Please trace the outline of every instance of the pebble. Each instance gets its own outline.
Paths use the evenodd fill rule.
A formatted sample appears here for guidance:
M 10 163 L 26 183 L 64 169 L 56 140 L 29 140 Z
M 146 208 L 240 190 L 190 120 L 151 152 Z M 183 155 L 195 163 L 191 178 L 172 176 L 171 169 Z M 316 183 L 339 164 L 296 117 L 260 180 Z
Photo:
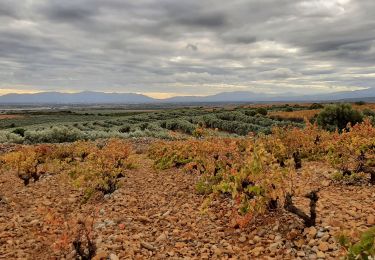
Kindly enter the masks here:
M 324 252 L 318 251 L 317 253 L 317 257 L 320 258 L 325 258 L 326 257 Z
M 93 258 L 92 260 L 106 260 L 108 255 L 105 251 L 99 251 Z
M 311 247 L 315 245 L 316 245 L 316 240 L 315 239 L 311 239 L 308 243 L 309 246 Z
M 276 235 L 274 239 L 274 241 L 277 241 L 275 242 L 280 241 L 282 240 L 282 237 L 280 235 Z
M 112 260 L 119 260 L 119 257 L 116 255 L 112 253 L 111 255 L 110 253 L 109 259 Z
M 142 247 L 151 251 L 155 251 L 157 250 L 156 247 L 155 248 L 152 244 L 142 241 L 140 244 Z
M 346 220 L 355 232 L 375 224 L 375 216 L 369 204 L 373 205 L 374 192 L 371 198 L 368 190 L 364 193 L 358 188 L 353 188 L 353 192 L 349 194 L 347 186 L 330 185 L 320 193 L 322 203 L 317 206 L 318 219 L 316 227 L 306 228 L 301 232 L 302 224 L 290 215 L 283 214 L 272 216 L 266 226 L 252 227 L 241 229 L 232 229 L 228 223 L 233 214 L 226 207 L 231 208 L 231 198 L 224 198 L 224 203 L 220 198 L 212 203 L 212 208 L 207 215 L 200 214 L 199 209 L 203 198 L 194 195 L 192 183 L 183 181 L 194 176 L 165 173 L 161 170 L 161 178 L 155 175 L 151 166 L 147 170 L 151 177 L 137 179 L 136 188 L 132 186 L 135 176 L 126 178 L 127 186 L 119 189 L 115 196 L 99 205 L 94 202 L 85 205 L 78 209 L 81 191 L 69 190 L 68 186 L 62 186 L 61 191 L 67 200 L 58 200 L 56 194 L 57 187 L 56 176 L 51 176 L 51 180 L 45 180 L 44 192 L 34 190 L 44 184 L 41 182 L 6 193 L 11 205 L 11 219 L 6 211 L 0 212 L 0 244 L 3 242 L 6 259 L 27 258 L 26 252 L 45 252 L 42 247 L 51 237 L 47 234 L 61 235 L 61 227 L 59 231 L 44 220 L 45 212 L 39 213 L 39 205 L 48 205 L 42 202 L 46 187 L 50 187 L 51 195 L 47 200 L 54 202 L 50 205 L 51 211 L 64 209 L 64 202 L 69 202 L 68 212 L 81 214 L 83 220 L 94 206 L 101 208 L 96 216 L 94 228 L 98 252 L 94 260 L 145 259 L 245 259 L 250 251 L 253 260 L 263 257 L 279 259 L 321 259 L 325 258 L 340 259 L 340 247 L 334 238 L 341 229 L 340 225 Z M 46 236 L 34 236 L 29 232 L 24 232 L 31 227 Z M 350 204 L 349 199 L 354 192 L 358 194 L 353 201 L 356 207 Z M 74 257 L 75 252 L 69 249 L 70 254 L 64 257 L 69 260 Z M 348 216 L 348 220 L 343 219 L 349 208 L 353 209 Z M 328 201 L 336 201 L 335 207 L 330 208 Z M 180 198 L 174 198 L 179 188 L 184 191 L 179 193 Z M 58 252 L 52 256 L 57 259 L 63 259 Z M 25 211 L 15 211 L 17 206 L 24 207 Z M 296 198 L 296 205 L 301 205 L 300 198 Z M 0 175 L 0 185 L 6 188 Z M 152 186 L 155 191 L 155 195 L 149 192 Z M 346 196 L 337 196 L 339 190 Z M 358 201 L 363 197 L 363 206 Z M 287 240 L 288 233 L 293 240 Z M 29 199 L 35 196 L 35 202 Z M 306 212 L 308 208 L 300 207 Z
M 320 242 L 318 246 L 318 249 L 323 252 L 325 252 L 329 250 L 329 244 L 326 242 Z
M 367 221 L 367 225 L 371 225 L 369 226 L 374 225 L 375 225 L 375 215 L 373 214 L 369 215 L 368 214 Z
M 246 236 L 242 235 L 239 239 L 239 241 L 243 243 L 244 242 L 247 240 Z
M 258 236 L 254 236 L 253 241 L 257 243 L 261 241 L 262 239 Z
M 325 234 L 325 232 L 319 231 L 318 231 L 316 235 L 317 238 L 322 238 Z
M 272 252 L 274 252 L 282 245 L 278 242 L 274 243 L 273 243 L 269 246 L 269 250 Z
M 316 234 L 317 236 L 317 231 L 315 227 L 310 227 L 309 231 L 308 232 L 308 237 L 313 238 L 315 238 Z
M 157 242 L 161 242 L 167 240 L 167 234 L 165 233 L 163 233 L 161 234 L 157 237 L 155 241 Z
M 257 247 L 252 250 L 252 253 L 255 254 L 253 255 L 257 257 L 258 256 L 264 251 L 264 247 L 260 246 L 258 247 Z

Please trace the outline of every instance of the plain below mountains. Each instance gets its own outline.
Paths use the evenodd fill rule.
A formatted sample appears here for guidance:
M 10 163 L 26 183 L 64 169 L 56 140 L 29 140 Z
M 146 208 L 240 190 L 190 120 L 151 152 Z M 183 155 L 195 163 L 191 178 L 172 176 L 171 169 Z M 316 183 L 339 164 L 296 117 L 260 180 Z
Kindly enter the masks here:
M 370 102 L 375 100 L 375 87 L 362 90 L 328 93 L 329 94 L 306 95 L 298 95 L 291 93 L 287 93 L 279 95 L 256 93 L 248 91 L 225 92 L 214 95 L 204 96 L 181 96 L 164 99 L 155 99 L 142 94 L 130 93 L 110 93 L 86 91 L 77 93 L 45 92 L 30 94 L 8 94 L 0 96 L 0 104 L 131 104 L 154 103 L 202 103 L 225 102 L 275 102 L 279 101 L 292 102 L 292 101 L 299 102 L 337 101 L 352 101 L 361 100 Z

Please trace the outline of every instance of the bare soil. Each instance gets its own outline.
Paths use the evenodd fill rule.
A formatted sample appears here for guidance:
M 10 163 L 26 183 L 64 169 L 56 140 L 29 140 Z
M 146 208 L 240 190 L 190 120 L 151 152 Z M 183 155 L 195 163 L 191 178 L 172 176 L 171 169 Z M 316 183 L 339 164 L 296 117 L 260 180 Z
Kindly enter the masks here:
M 73 248 L 63 251 L 57 251 L 53 244 L 63 235 L 63 231 L 69 221 L 77 216 L 84 217 L 94 213 L 95 217 L 93 232 L 97 249 L 95 259 L 205 259 L 337 259 L 345 253 L 336 242 L 335 235 L 347 229 L 353 236 L 375 224 L 375 187 L 367 185 L 357 186 L 349 186 L 333 183 L 330 179 L 331 173 L 324 164 L 317 162 L 305 162 L 301 174 L 302 179 L 304 172 L 314 173 L 307 188 L 323 187 L 319 194 L 317 227 L 305 228 L 296 217 L 281 210 L 252 223 L 244 229 L 234 228 L 231 217 L 231 199 L 223 197 L 213 201 L 207 212 L 202 211 L 201 207 L 206 197 L 196 193 L 195 186 L 199 176 L 189 175 L 178 169 L 158 171 L 153 168 L 153 163 L 142 151 L 143 147 L 136 156 L 138 164 L 137 169 L 129 171 L 121 181 L 121 188 L 105 198 L 82 204 L 82 190 L 74 186 L 64 174 L 43 177 L 37 182 L 27 186 L 11 172 L 0 173 L 0 259 L 74 259 Z M 306 210 L 306 201 L 297 198 L 296 203 Z M 63 223 L 51 221 L 56 218 L 64 219 Z M 297 185 L 303 181 L 296 180 Z

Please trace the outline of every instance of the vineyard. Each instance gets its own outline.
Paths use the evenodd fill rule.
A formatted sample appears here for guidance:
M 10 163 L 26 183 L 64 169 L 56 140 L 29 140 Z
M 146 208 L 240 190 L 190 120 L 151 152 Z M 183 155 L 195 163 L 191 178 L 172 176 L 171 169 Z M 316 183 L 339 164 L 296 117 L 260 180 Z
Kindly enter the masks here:
M 102 138 L 131 138 L 148 137 L 162 139 L 170 139 L 185 138 L 193 135 L 198 125 L 212 129 L 212 134 L 228 136 L 247 135 L 248 132 L 258 132 L 269 133 L 273 125 L 283 126 L 290 125 L 303 127 L 303 119 L 298 122 L 293 122 L 284 118 L 274 119 L 267 116 L 267 111 L 285 110 L 285 105 L 273 105 L 266 109 L 238 107 L 219 108 L 203 107 L 197 107 L 173 109 L 152 110 L 148 111 L 130 110 L 121 111 L 104 109 L 100 110 L 72 110 L 27 112 L 8 115 L 0 120 L 0 143 L 23 143 L 27 144 L 40 143 L 53 143 L 70 142 L 80 140 L 94 140 Z M 294 108 L 288 107 L 293 110 L 305 109 L 301 106 Z
M 324 113 L 343 111 L 357 120 L 357 112 L 346 105 L 331 107 L 309 118 L 305 116 L 318 108 L 314 104 L 304 106 L 243 107 L 235 109 L 194 108 L 154 112 L 145 112 L 108 119 L 98 120 L 96 114 L 76 138 L 64 139 L 54 127 L 48 129 L 43 121 L 38 125 L 27 125 L 25 118 L 11 119 L 26 128 L 23 136 L 12 132 L 14 128 L 4 128 L 7 133 L 21 137 L 19 144 L 3 144 L 0 154 L 0 256 L 9 259 L 21 258 L 110 259 L 153 259 L 176 258 L 211 259 L 247 258 L 306 259 L 371 259 L 375 254 L 375 130 L 371 113 L 357 124 L 348 122 L 344 128 L 333 130 Z M 89 126 L 94 126 L 109 135 L 87 136 Z M 154 139 L 126 138 L 136 131 L 146 133 Z M 86 122 L 72 120 L 66 127 L 69 134 L 76 123 L 81 128 Z M 290 117 L 285 119 L 284 113 L 293 113 L 306 119 L 303 123 Z M 152 131 L 166 136 L 152 136 Z M 315 117 L 314 124 L 308 120 Z

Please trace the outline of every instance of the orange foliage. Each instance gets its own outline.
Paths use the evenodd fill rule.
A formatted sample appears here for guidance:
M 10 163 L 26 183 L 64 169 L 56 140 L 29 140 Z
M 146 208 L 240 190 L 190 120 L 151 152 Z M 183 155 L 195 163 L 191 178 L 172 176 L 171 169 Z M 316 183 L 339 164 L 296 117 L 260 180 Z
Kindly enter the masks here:
M 269 117 L 273 118 L 279 118 L 287 120 L 291 120 L 296 119 L 302 120 L 306 119 L 309 120 L 319 113 L 322 110 L 316 109 L 312 110 L 298 110 L 289 112 L 283 111 L 279 111 L 271 112 L 269 113 Z

